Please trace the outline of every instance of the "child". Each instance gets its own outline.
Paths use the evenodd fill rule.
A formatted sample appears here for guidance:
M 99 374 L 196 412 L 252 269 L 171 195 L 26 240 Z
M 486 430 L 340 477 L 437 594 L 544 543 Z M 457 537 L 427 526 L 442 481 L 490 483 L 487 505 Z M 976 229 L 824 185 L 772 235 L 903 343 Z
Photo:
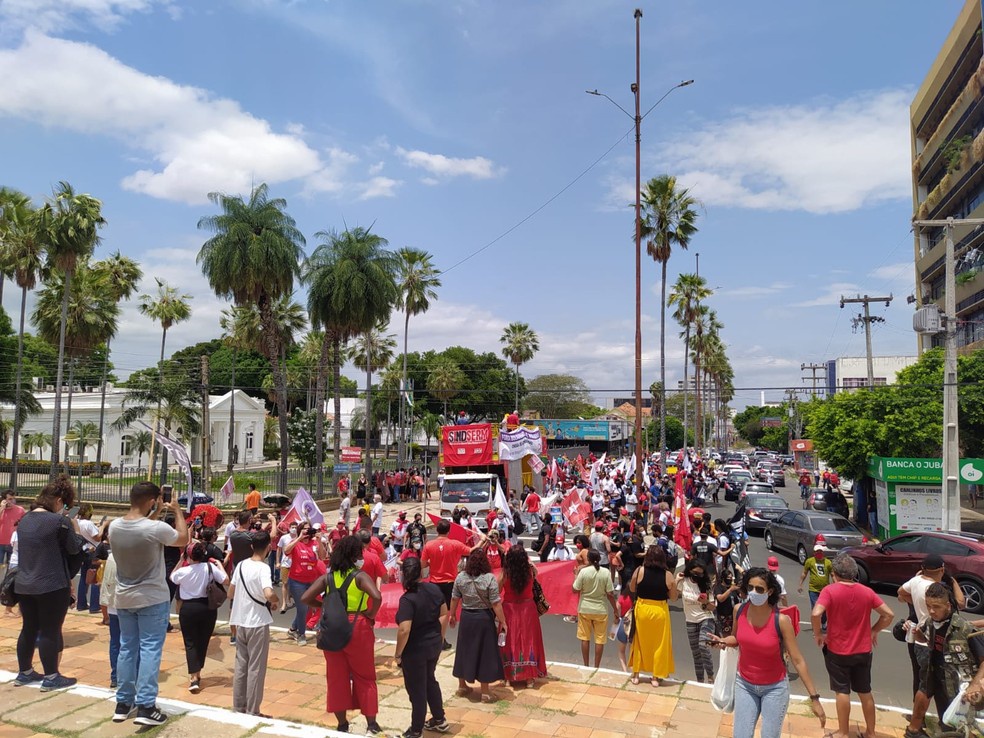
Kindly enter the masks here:
M 110 687 L 115 689 L 117 685 L 117 664 L 120 647 L 120 626 L 116 606 L 116 592 L 117 582 L 115 561 L 112 554 L 107 545 L 106 552 L 107 557 L 104 564 L 99 599 L 100 606 L 106 608 L 110 635 L 109 656 L 111 670 Z
M 619 609 L 619 618 L 613 626 L 610 637 L 618 641 L 618 649 L 619 659 L 621 667 L 624 672 L 629 672 L 626 655 L 626 649 L 629 642 L 629 635 L 631 631 L 633 604 L 630 595 L 626 592 L 619 597 L 617 602 Z

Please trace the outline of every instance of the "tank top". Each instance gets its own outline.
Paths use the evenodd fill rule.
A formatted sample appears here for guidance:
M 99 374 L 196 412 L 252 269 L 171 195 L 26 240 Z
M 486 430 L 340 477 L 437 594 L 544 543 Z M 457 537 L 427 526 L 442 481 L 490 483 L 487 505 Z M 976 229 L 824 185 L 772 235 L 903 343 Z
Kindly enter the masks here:
M 666 572 L 663 568 L 647 567 L 644 571 L 641 581 L 637 584 L 637 597 L 645 599 L 666 601 L 668 598 L 668 590 L 666 582 Z
M 368 605 L 368 599 L 366 593 L 359 589 L 353 576 L 348 586 L 346 593 L 346 611 L 351 613 L 365 611 Z M 340 588 L 347 577 L 352 570 L 344 572 L 332 572 L 336 588 Z
M 590 541 L 590 549 L 599 552 L 601 558 L 599 564 L 606 567 L 609 563 L 609 558 L 604 541 L 605 535 L 596 532 L 591 534 L 589 541 Z
M 748 619 L 748 606 L 739 615 L 735 628 L 735 633 L 739 646 L 738 674 L 750 684 L 759 685 L 770 685 L 783 681 L 786 677 L 786 668 L 781 655 L 780 637 L 776 625 L 776 615 L 771 615 L 765 624 L 760 628 L 754 627 Z

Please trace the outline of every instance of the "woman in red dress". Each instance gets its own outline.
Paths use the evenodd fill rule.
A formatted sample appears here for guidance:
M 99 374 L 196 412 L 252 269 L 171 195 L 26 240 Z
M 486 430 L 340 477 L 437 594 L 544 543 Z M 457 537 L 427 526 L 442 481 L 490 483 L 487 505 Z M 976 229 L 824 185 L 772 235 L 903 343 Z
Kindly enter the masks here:
M 534 686 L 534 679 L 547 676 L 546 659 L 539 616 L 533 597 L 533 586 L 535 571 L 523 546 L 517 545 L 510 548 L 504 558 L 504 563 L 499 577 L 502 606 L 506 621 L 506 644 L 500 648 L 504 669 L 505 679 L 511 682 L 526 682 L 529 687 Z

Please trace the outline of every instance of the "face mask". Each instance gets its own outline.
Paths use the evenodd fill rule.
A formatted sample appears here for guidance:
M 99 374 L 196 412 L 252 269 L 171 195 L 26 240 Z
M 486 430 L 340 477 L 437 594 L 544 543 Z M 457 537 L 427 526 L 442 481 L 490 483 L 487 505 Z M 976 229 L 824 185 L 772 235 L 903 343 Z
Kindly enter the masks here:
M 359 569 L 363 567 L 364 563 L 364 559 L 357 559 L 355 563 L 355 567 Z
M 758 593 L 753 591 L 748 594 L 749 601 L 752 605 L 759 606 L 765 605 L 768 601 L 768 593 Z
M 297 534 L 297 528 L 292 526 L 289 530 L 291 536 L 296 536 Z
M 949 616 L 948 616 L 942 620 L 932 620 L 934 627 L 939 628 L 945 625 L 949 620 Z

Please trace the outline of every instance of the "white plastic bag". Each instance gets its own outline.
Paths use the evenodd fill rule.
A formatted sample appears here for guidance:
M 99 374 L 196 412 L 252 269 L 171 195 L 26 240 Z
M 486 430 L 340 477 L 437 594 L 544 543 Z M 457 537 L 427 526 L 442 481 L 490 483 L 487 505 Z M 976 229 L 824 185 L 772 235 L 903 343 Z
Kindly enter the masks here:
M 942 717 L 942 722 L 954 728 L 961 728 L 967 723 L 972 711 L 972 706 L 963 699 L 966 689 L 966 685 L 962 685 L 959 691 L 945 711 Z
M 725 713 L 732 713 L 734 708 L 735 695 L 734 691 L 737 672 L 738 652 L 737 648 L 726 648 L 722 650 L 711 696 L 711 702 L 715 709 Z

